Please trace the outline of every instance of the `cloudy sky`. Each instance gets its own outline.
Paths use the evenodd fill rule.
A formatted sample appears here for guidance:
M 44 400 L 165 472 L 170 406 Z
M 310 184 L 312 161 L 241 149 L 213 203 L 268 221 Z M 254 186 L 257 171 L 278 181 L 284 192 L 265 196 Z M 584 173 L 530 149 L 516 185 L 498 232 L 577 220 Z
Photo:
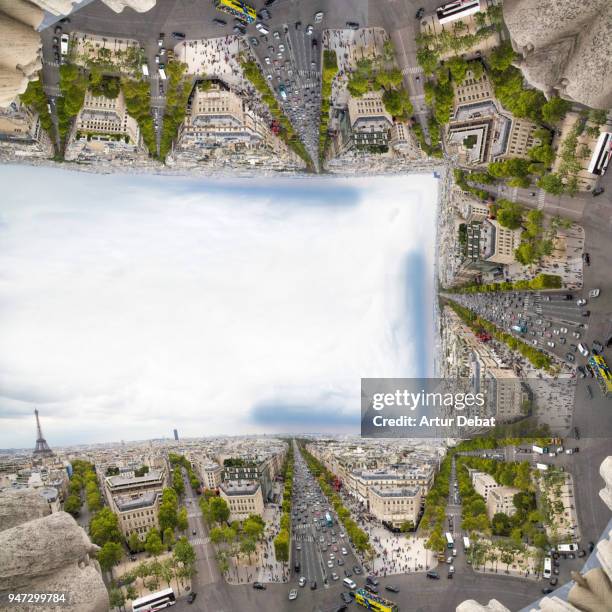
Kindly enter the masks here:
M 431 175 L 358 179 L 281 179 L 220 181 L 88 174 L 51 169 L 0 166 L 0 374 L 0 448 L 32 447 L 36 438 L 32 410 L 38 406 L 49 445 L 171 436 L 175 426 L 184 437 L 271 431 L 345 431 L 358 429 L 360 377 L 426 376 L 432 372 L 433 276 L 437 182 Z

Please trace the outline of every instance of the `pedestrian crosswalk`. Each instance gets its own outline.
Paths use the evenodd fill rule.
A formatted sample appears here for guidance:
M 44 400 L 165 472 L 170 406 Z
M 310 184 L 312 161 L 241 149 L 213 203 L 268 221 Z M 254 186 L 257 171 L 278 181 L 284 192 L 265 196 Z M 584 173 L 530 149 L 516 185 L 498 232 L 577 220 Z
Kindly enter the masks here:
M 314 537 L 311 535 L 298 534 L 294 534 L 293 539 L 294 541 L 303 542 L 314 542 Z
M 423 68 L 419 66 L 410 66 L 403 69 L 402 70 L 402 75 L 413 74 L 420 74 L 424 72 Z
M 542 189 L 540 189 L 538 195 L 537 202 L 538 200 L 538 210 L 542 210 L 544 208 L 546 192 Z
M 210 538 L 206 537 L 194 537 L 189 540 L 190 544 L 195 546 L 196 545 L 201 545 L 206 544 L 210 542 Z

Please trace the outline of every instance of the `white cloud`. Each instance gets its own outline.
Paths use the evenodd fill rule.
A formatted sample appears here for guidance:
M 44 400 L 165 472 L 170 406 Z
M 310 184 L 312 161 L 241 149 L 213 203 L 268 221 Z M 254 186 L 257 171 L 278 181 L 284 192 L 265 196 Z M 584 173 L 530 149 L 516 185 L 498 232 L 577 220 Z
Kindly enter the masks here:
M 360 376 L 408 376 L 430 371 L 431 355 L 422 351 L 431 341 L 436 180 L 429 176 L 218 183 L 147 178 L 95 176 L 61 173 L 61 187 L 42 194 L 38 185 L 57 184 L 58 172 L 36 170 L 37 184 L 27 182 L 12 168 L 7 200 L 0 208 L 0 351 L 0 418 L 6 418 L 0 437 L 0 447 L 32 445 L 34 435 L 18 416 L 39 406 L 44 416 L 46 439 L 77 442 L 89 430 L 87 440 L 126 439 L 168 435 L 175 426 L 185 435 L 249 432 L 258 426 L 249 421 L 252 409 L 261 404 L 316 406 L 358 413 Z M 417 274 L 406 262 L 422 257 L 423 295 L 410 296 L 407 274 Z M 415 296 L 423 307 L 421 314 L 407 311 Z

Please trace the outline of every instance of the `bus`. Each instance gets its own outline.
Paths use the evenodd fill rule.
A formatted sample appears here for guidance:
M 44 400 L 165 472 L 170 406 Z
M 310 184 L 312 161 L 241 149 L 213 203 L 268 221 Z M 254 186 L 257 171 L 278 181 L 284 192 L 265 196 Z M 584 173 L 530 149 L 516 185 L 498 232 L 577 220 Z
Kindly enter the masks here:
M 161 64 L 160 63 L 158 70 L 159 78 L 162 80 L 166 80 L 165 65 Z
M 325 516 L 325 520 L 327 527 L 331 527 L 333 525 L 333 521 L 330 513 L 326 511 Z
M 133 612 L 151 612 L 169 607 L 176 604 L 176 599 L 172 587 L 135 599 L 132 604 L 132 608 Z
M 142 73 L 144 77 L 149 77 L 149 72 L 148 65 L 145 63 L 143 63 L 141 67 Z
M 436 12 L 438 20 L 441 25 L 472 15 L 480 11 L 480 0 L 455 0 L 437 8 Z
M 361 588 L 354 591 L 354 601 L 360 605 L 368 609 L 377 612 L 400 612 L 397 604 L 386 599 L 379 595 L 371 593 Z
M 454 541 L 452 536 L 450 532 L 446 532 L 445 536 L 446 538 L 447 543 L 447 547 L 448 549 L 452 549 L 454 546 Z
M 516 332 L 519 333 L 526 333 L 527 329 L 525 325 L 521 324 L 516 324 L 518 325 L 513 325 L 511 328 L 511 330 Z
M 590 366 L 594 373 L 604 397 L 612 397 L 612 375 L 606 362 L 602 355 L 592 355 L 588 361 L 588 365 Z
M 543 578 L 548 579 L 551 577 L 552 569 L 552 565 L 551 558 L 549 557 L 545 557 L 544 561 Z
M 60 49 L 61 55 L 66 55 L 68 54 L 69 42 L 69 36 L 66 34 L 62 34 L 61 38 L 60 39 Z
M 465 536 L 463 538 L 463 542 L 464 550 L 467 551 L 470 549 L 470 542 L 469 537 Z
M 599 137 L 588 167 L 588 172 L 597 175 L 604 175 L 606 171 L 609 162 L 612 155 L 612 133 L 608 132 L 602 132 Z
M 248 23 L 252 23 L 256 21 L 257 15 L 255 9 L 251 6 L 241 0 L 215 0 L 214 5 L 217 10 L 225 12 L 234 16 Z
M 568 544 L 559 544 L 557 547 L 557 551 L 560 552 L 577 552 L 578 550 L 578 545 L 574 543 L 570 543 Z

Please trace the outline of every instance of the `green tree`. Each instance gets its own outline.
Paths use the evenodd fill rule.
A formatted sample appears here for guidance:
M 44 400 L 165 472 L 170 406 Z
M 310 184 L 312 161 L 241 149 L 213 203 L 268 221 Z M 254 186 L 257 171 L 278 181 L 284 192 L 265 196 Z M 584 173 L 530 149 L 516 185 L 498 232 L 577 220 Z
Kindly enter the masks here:
M 175 542 L 174 532 L 172 528 L 168 527 L 163 532 L 163 542 L 167 549 L 171 550 Z
M 564 190 L 564 186 L 562 181 L 558 174 L 551 173 L 544 176 L 539 179 L 537 185 L 545 191 L 554 195 L 561 195 Z
M 117 516 L 106 506 L 93 516 L 90 522 L 89 533 L 92 541 L 99 546 L 103 546 L 108 542 L 121 542 L 122 536 L 119 528 Z
M 496 217 L 500 225 L 509 229 L 517 229 L 521 226 L 523 211 L 522 207 L 515 202 L 507 200 L 499 200 L 498 203 L 497 213 Z
M 552 97 L 542 106 L 541 111 L 544 122 L 550 125 L 554 125 L 564 118 L 567 112 L 571 107 L 571 103 L 568 101 L 558 97 Z
M 81 502 L 80 498 L 76 495 L 69 495 L 64 504 L 64 510 L 69 513 L 75 517 L 79 516 L 81 506 Z
M 110 572 L 112 578 L 112 568 L 120 562 L 123 555 L 123 549 L 120 543 L 110 541 L 105 543 L 97 553 L 97 558 L 101 568 L 104 571 Z
M 122 608 L 124 605 L 126 600 L 124 595 L 122 589 L 118 588 L 111 588 L 109 592 L 109 603 L 111 609 L 116 608 Z
M 220 497 L 216 497 L 211 499 L 209 503 L 211 515 L 212 520 L 217 523 L 223 523 L 228 521 L 230 514 L 229 506 L 227 504 L 224 499 Z
M 184 531 L 188 529 L 188 524 L 187 509 L 183 506 L 178 513 L 177 522 L 177 526 L 180 531 Z
M 435 70 L 439 62 L 439 58 L 437 54 L 433 51 L 427 48 L 422 48 L 417 51 L 416 57 L 418 64 L 423 68 L 425 75 L 431 75 Z
M 136 532 L 132 532 L 129 537 L 127 542 L 128 548 L 131 552 L 140 552 L 142 549 L 142 543 Z
M 407 92 L 403 88 L 399 90 L 392 89 L 384 92 L 382 99 L 386 109 L 392 116 L 400 118 L 408 118 L 414 111 Z
M 364 95 L 369 89 L 369 82 L 367 78 L 363 75 L 355 74 L 349 80 L 347 86 L 349 93 L 354 97 L 360 97 Z
M 196 559 L 196 555 L 194 549 L 188 541 L 186 537 L 181 537 L 177 542 L 174 549 L 174 556 L 176 560 L 183 564 L 184 567 L 193 568 Z
M 286 529 L 281 529 L 278 534 L 274 540 L 274 544 L 275 554 L 276 560 L 284 563 L 288 562 L 289 558 L 289 534 Z
M 159 555 L 163 551 L 164 547 L 159 533 L 157 529 L 151 529 L 148 533 L 146 539 L 144 547 L 145 551 L 151 555 L 155 557 Z
M 505 71 L 506 69 L 510 67 L 516 56 L 509 41 L 506 41 L 497 47 L 488 55 L 487 60 L 491 68 L 492 69 L 501 72 Z
M 551 166 L 554 161 L 555 157 L 555 150 L 549 145 L 551 144 L 543 143 L 530 148 L 528 152 L 529 158 L 535 161 L 539 161 L 547 166 Z
M 455 56 L 446 61 L 445 65 L 450 71 L 453 80 L 459 84 L 462 84 L 466 78 L 467 72 L 470 66 L 466 60 L 460 57 Z

